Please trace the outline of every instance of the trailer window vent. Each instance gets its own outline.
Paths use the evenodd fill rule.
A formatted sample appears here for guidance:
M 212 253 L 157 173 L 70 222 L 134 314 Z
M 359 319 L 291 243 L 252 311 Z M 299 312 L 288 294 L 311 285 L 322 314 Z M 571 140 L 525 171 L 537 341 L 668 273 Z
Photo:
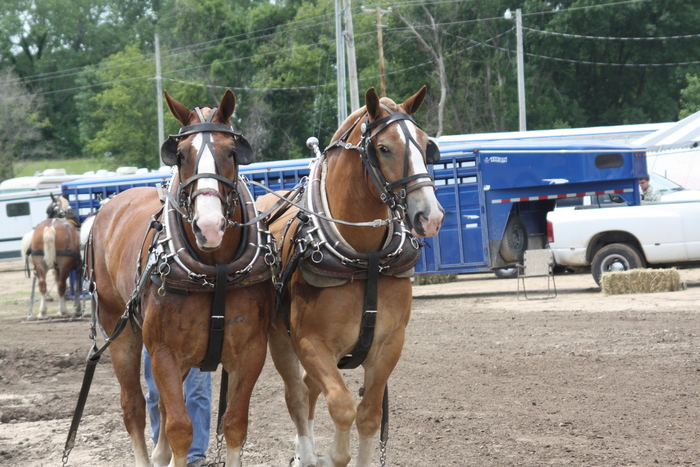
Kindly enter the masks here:
M 610 153 L 608 154 L 601 154 L 596 156 L 595 160 L 595 164 L 597 168 L 602 169 L 620 168 L 623 165 L 624 161 L 622 154 L 616 153 Z

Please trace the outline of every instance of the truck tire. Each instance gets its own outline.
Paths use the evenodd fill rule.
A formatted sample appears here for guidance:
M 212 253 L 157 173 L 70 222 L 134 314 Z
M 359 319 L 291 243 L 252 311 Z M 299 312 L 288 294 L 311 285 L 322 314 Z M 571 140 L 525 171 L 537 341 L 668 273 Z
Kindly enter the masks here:
M 600 286 L 600 279 L 604 273 L 614 271 L 624 271 L 637 268 L 644 267 L 644 262 L 641 255 L 637 249 L 627 244 L 618 243 L 608 245 L 600 249 L 594 256 L 591 266 L 591 272 L 596 283 Z
M 508 262 L 522 262 L 525 250 L 527 249 L 528 239 L 526 227 L 524 221 L 518 216 L 513 215 L 509 220 L 506 226 L 499 251 L 503 259 Z
M 518 274 L 518 272 L 517 268 L 507 268 L 503 269 L 496 269 L 493 271 L 495 275 L 499 278 L 504 279 L 516 278 Z

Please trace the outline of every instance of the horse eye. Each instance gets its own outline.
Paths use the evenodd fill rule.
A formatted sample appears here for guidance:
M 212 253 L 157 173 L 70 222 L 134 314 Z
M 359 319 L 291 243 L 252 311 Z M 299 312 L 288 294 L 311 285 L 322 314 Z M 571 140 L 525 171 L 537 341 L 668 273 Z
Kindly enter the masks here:
M 381 152 L 386 154 L 387 153 L 389 152 L 389 149 L 384 146 L 381 145 L 378 147 Z

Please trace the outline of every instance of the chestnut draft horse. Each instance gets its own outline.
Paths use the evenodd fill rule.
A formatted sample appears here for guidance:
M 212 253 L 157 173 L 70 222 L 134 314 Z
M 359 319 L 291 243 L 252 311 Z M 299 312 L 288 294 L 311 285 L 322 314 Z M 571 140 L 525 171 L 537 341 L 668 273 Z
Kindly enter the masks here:
M 250 395 L 265 362 L 268 328 L 274 305 L 270 268 L 264 257 L 270 250 L 268 234 L 257 220 L 258 214 L 248 188 L 238 177 L 238 165 L 252 163 L 254 156 L 248 142 L 228 123 L 235 110 L 235 95 L 228 89 L 217 107 L 200 106 L 190 110 L 165 93 L 167 104 L 174 117 L 183 125 L 178 134 L 170 136 L 161 149 L 162 161 L 175 167 L 168 191 L 152 187 L 133 188 L 120 193 L 103 206 L 95 217 L 86 262 L 94 283 L 99 319 L 104 331 L 112 336 L 115 329 L 123 328 L 109 348 L 114 370 L 120 384 L 123 419 L 134 448 L 136 466 L 150 466 L 144 435 L 146 410 L 140 380 L 142 344 L 151 355 L 154 378 L 160 393 L 161 428 L 158 443 L 152 455 L 153 466 L 184 467 L 193 434 L 183 395 L 183 380 L 192 366 L 212 371 L 221 363 L 228 374 L 227 407 L 222 422 L 226 443 L 226 466 L 241 467 L 242 444 L 246 438 Z
M 52 201 L 47 208 L 48 219 L 38 224 L 32 232 L 27 234 L 23 240 L 22 252 L 30 254 L 41 296 L 38 315 L 30 314 L 29 319 L 44 319 L 48 317 L 46 301 L 47 289 L 46 281 L 50 270 L 53 270 L 59 298 L 59 310 L 57 316 L 62 317 L 69 316 L 65 298 L 67 287 L 67 281 L 72 271 L 80 271 L 82 266 L 79 239 L 79 226 L 68 201 L 61 196 L 57 197 L 51 194 Z M 74 312 L 76 316 L 80 315 L 80 300 L 77 296 Z M 81 279 L 75 281 L 80 295 Z
M 295 467 L 347 466 L 350 461 L 350 431 L 355 421 L 359 435 L 358 467 L 370 466 L 373 440 L 382 420 L 387 381 L 400 357 L 411 310 L 412 296 L 411 276 L 420 252 L 417 237 L 436 236 L 443 221 L 444 211 L 436 199 L 433 181 L 425 166 L 439 160 L 439 150 L 410 117 L 419 109 L 426 94 L 426 86 L 399 106 L 388 98 L 379 99 L 373 87 L 365 95 L 366 106 L 353 113 L 336 132 L 330 145 L 313 163 L 306 191 L 296 209 L 272 216 L 270 229 L 277 242 L 280 261 L 278 283 L 284 294 L 275 325 L 270 329 L 269 346 L 276 367 L 285 382 L 287 407 L 297 430 L 296 453 L 290 464 Z M 327 456 L 318 457 L 314 450 L 313 423 L 316 401 L 322 391 L 336 430 Z M 364 396 L 357 406 L 338 368 L 354 368 L 360 364 L 364 367 Z M 268 209 L 277 197 L 269 194 L 259 200 L 259 210 Z

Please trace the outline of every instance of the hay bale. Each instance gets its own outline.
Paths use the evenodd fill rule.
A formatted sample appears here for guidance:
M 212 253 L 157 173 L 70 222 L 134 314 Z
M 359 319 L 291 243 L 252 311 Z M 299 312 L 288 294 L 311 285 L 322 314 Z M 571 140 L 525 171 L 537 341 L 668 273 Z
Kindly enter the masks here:
M 675 268 L 663 269 L 645 269 L 640 268 L 624 271 L 609 272 L 602 275 L 600 283 L 602 293 L 606 295 L 640 293 L 651 293 L 676 291 L 681 289 L 680 273 Z
M 439 284 L 453 282 L 457 281 L 457 274 L 425 274 L 421 275 L 417 275 L 413 276 L 413 285 L 417 286 L 422 285 Z

